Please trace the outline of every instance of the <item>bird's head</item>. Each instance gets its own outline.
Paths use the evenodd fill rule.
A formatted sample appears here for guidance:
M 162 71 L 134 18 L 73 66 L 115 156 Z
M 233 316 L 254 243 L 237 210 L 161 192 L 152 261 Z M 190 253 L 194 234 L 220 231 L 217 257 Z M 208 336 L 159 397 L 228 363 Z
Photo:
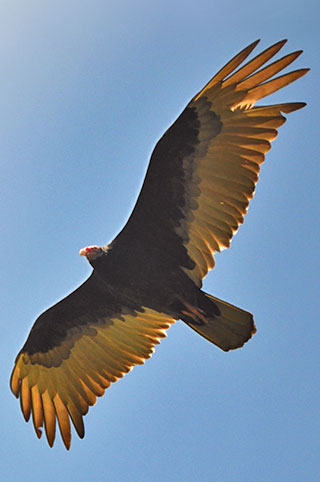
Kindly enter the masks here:
M 94 246 L 89 246 L 84 248 L 80 250 L 80 256 L 85 256 L 91 265 L 93 266 L 93 264 L 97 258 L 98 258 L 104 254 L 104 250 L 99 246 L 93 245 Z

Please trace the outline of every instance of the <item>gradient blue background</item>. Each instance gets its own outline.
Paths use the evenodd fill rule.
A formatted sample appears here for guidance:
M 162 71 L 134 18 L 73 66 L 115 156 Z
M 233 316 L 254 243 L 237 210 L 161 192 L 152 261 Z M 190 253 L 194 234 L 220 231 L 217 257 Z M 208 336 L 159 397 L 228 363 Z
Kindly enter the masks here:
M 312 482 L 319 481 L 319 200 L 319 9 L 317 1 L 227 1 L 223 3 L 203 0 L 195 2 L 172 1 L 33 1 L 0 1 L 0 105 L 1 185 L 0 189 L 1 249 L 1 348 L 0 352 L 1 426 L 0 453 L 2 479 L 10 481 L 123 481 Z M 284 53 L 303 48 L 305 52 L 293 68 L 312 67 L 310 74 L 271 97 L 267 102 L 306 101 L 309 107 L 290 115 L 266 160 L 249 213 L 228 251 L 216 256 L 217 266 L 205 281 L 204 289 L 254 313 L 258 334 L 242 349 L 226 354 L 201 338 L 180 322 L 173 326 L 151 360 L 115 384 L 87 415 L 85 440 L 74 437 L 70 452 L 66 452 L 58 436 L 54 449 L 48 447 L 45 438 L 38 442 L 31 425 L 24 423 L 18 403 L 9 391 L 8 382 L 14 359 L 38 314 L 68 293 L 88 276 L 90 269 L 85 259 L 79 258 L 79 249 L 88 244 L 103 244 L 111 240 L 124 224 L 137 197 L 153 146 L 193 96 L 225 62 L 254 39 L 262 38 L 259 51 L 282 38 L 290 38 Z

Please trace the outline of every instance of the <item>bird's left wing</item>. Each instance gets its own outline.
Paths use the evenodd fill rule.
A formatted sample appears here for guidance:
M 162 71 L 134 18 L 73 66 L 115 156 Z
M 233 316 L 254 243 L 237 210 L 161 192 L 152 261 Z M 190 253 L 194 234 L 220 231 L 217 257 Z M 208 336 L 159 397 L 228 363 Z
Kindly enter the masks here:
M 229 246 L 233 235 L 243 221 L 258 178 L 259 170 L 272 141 L 277 135 L 277 130 L 285 121 L 283 113 L 289 113 L 302 107 L 305 103 L 289 103 L 256 107 L 255 102 L 294 81 L 306 73 L 309 69 L 301 69 L 273 77 L 297 58 L 301 51 L 291 53 L 270 64 L 264 66 L 283 46 L 286 41 L 279 41 L 236 70 L 256 46 L 257 41 L 250 45 L 228 62 L 194 98 L 157 144 L 152 155 L 144 183 L 135 207 L 127 224 L 111 244 L 126 256 L 129 252 L 132 259 L 147 260 L 157 269 L 181 267 L 197 286 L 201 286 L 202 279 L 214 265 L 214 253 Z
M 44 425 L 49 445 L 54 443 L 57 419 L 64 445 L 69 449 L 71 440 L 70 418 L 80 438 L 84 436 L 83 416 L 88 412 L 88 408 L 95 403 L 98 396 L 102 396 L 111 383 L 116 381 L 138 364 L 143 364 L 145 360 L 151 356 L 155 345 L 166 335 L 166 331 L 175 320 L 164 314 L 142 307 L 137 309 L 119 304 L 106 295 L 100 296 L 100 281 L 94 273 L 84 284 L 63 300 L 55 305 L 40 316 L 33 327 L 26 343 L 16 358 L 15 366 L 11 376 L 11 388 L 16 397 L 20 397 L 21 410 L 27 422 L 32 413 L 34 427 L 38 438 L 42 435 L 41 427 Z

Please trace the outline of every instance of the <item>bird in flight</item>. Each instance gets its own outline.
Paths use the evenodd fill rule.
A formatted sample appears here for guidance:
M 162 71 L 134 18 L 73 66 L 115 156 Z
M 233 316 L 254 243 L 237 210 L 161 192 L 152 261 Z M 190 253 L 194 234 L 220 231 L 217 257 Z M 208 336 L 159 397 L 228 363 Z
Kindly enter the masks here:
M 229 246 L 233 235 L 244 220 L 250 200 L 253 196 L 261 165 L 279 128 L 286 120 L 284 115 L 306 106 L 301 102 L 254 106 L 257 101 L 303 76 L 310 69 L 301 69 L 275 76 L 300 56 L 301 51 L 293 52 L 273 62 L 267 62 L 285 45 L 285 39 L 271 46 L 240 67 L 259 41 L 245 48 L 222 68 L 189 103 L 178 118 L 159 140 L 152 154 L 143 185 L 132 214 L 122 230 L 111 243 L 104 246 L 89 246 L 80 251 L 94 268 L 91 275 L 80 287 L 39 316 L 16 359 L 10 382 L 12 391 L 20 399 L 21 409 L 27 422 L 31 414 L 36 434 L 40 438 L 44 427 L 49 445 L 53 447 L 57 421 L 64 444 L 68 450 L 71 442 L 71 420 L 80 438 L 84 436 L 83 417 L 110 385 L 138 364 L 143 364 L 174 322 L 179 319 L 215 345 L 225 351 L 242 347 L 255 332 L 253 316 L 245 311 L 202 291 L 202 280 L 214 265 L 214 254 Z

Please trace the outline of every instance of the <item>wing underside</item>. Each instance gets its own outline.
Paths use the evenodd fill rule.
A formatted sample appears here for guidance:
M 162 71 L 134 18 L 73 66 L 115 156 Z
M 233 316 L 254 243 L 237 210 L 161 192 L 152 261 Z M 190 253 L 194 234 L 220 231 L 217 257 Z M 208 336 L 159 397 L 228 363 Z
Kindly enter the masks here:
M 114 319 L 100 320 L 98 324 L 94 324 L 71 330 L 63 343 L 47 352 L 38 352 L 31 354 L 22 351 L 18 356 L 11 378 L 11 388 L 16 397 L 20 398 L 21 409 L 27 422 L 32 414 L 33 424 L 38 438 L 42 433 L 41 428 L 44 426 L 49 446 L 53 445 L 55 437 L 57 420 L 65 447 L 70 448 L 71 437 L 70 420 L 71 420 L 79 436 L 84 437 L 83 417 L 88 411 L 89 407 L 95 404 L 97 397 L 102 396 L 111 383 L 122 377 L 136 365 L 141 364 L 152 355 L 155 346 L 166 335 L 166 331 L 175 320 L 148 308 L 134 314 L 125 314 Z
M 282 48 L 286 41 L 280 41 L 240 67 L 256 45 L 256 41 L 242 51 L 214 76 L 212 80 L 193 98 L 184 111 L 161 139 L 153 152 L 143 186 L 134 210 L 126 226 L 113 243 L 114 248 L 124 245 L 128 246 L 132 239 L 136 241 L 129 251 L 140 260 L 149 251 L 161 266 L 176 265 L 184 270 L 197 286 L 201 286 L 203 278 L 214 265 L 214 253 L 228 247 L 233 236 L 244 219 L 250 200 L 253 196 L 261 165 L 277 134 L 277 130 L 286 120 L 283 114 L 292 112 L 303 107 L 304 103 L 284 103 L 275 105 L 255 106 L 257 101 L 303 76 L 309 69 L 300 69 L 274 77 L 296 59 L 302 51 L 291 53 L 271 63 L 265 64 Z

